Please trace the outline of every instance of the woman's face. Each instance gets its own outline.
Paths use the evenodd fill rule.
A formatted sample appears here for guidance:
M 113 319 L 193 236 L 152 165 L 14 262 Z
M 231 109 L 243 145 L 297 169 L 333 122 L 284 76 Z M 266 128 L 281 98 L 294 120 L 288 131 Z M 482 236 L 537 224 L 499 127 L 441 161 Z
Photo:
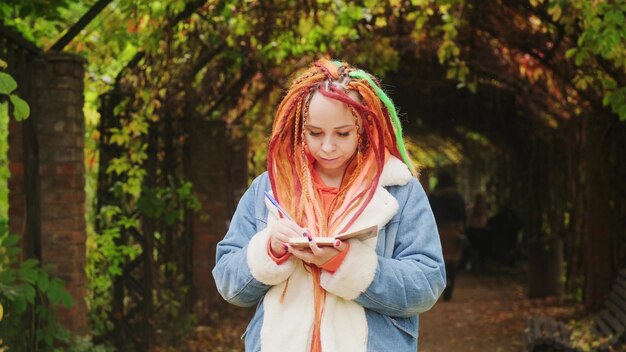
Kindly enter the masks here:
M 357 149 L 359 139 L 357 126 L 354 118 L 348 106 L 336 100 L 326 97 L 317 91 L 311 99 L 309 107 L 309 114 L 304 127 L 304 138 L 310 152 L 316 162 L 316 171 L 331 176 L 342 175 L 347 166 Z

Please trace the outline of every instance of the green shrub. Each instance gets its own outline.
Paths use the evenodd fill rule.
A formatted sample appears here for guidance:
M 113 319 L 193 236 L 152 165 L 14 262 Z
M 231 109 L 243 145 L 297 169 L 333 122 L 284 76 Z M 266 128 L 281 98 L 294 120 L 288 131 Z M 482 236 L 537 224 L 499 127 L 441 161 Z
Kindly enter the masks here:
M 8 350 L 13 351 L 36 351 L 42 349 L 50 350 L 55 343 L 69 338 L 69 334 L 57 324 L 55 314 L 55 307 L 62 304 L 69 309 L 72 305 L 72 298 L 66 290 L 63 281 L 50 275 L 50 266 L 40 267 L 38 260 L 34 259 L 28 259 L 20 262 L 19 236 L 9 234 L 7 221 L 0 219 L 0 303 L 3 313 L 0 319 L 0 351 Z

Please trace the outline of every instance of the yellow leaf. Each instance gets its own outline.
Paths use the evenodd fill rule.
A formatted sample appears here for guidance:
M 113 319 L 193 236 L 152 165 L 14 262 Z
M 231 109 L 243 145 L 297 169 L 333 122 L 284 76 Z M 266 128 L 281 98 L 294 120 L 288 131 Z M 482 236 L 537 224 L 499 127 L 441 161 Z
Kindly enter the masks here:
M 530 0 L 530 2 L 531 6 L 536 7 L 544 2 L 542 1 L 544 0 Z
M 1 303 L 0 305 L 0 321 L 2 321 L 3 315 L 3 307 Z
M 556 5 L 555 5 L 548 10 L 548 12 L 551 16 L 554 21 L 558 21 L 560 18 L 562 14 L 562 10 L 560 6 Z

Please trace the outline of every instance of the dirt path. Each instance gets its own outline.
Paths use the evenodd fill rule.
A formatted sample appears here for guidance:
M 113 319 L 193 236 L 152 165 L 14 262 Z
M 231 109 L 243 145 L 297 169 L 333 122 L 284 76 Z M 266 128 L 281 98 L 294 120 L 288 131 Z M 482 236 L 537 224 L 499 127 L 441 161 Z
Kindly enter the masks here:
M 524 317 L 529 315 L 533 305 L 526 299 L 525 288 L 518 282 L 512 278 L 492 275 L 488 276 L 478 276 L 465 272 L 458 274 L 454 296 L 450 302 L 439 301 L 432 310 L 420 316 L 419 352 L 474 351 L 500 351 L 505 352 L 522 350 L 522 334 L 524 326 Z
M 576 312 L 575 305 L 552 298 L 530 300 L 526 296 L 526 287 L 519 273 L 497 273 L 493 271 L 489 274 L 477 275 L 463 271 L 458 275 L 456 293 L 450 302 L 439 301 L 432 310 L 420 316 L 419 352 L 515 352 L 522 351 L 522 335 L 526 318 L 534 314 L 548 315 L 565 321 Z M 184 347 L 172 350 L 179 351 L 205 351 L 220 352 L 243 351 L 243 344 L 240 338 L 254 309 L 243 309 L 232 306 L 220 301 L 210 318 L 211 323 L 196 327 Z M 169 348 L 160 351 L 171 351 Z

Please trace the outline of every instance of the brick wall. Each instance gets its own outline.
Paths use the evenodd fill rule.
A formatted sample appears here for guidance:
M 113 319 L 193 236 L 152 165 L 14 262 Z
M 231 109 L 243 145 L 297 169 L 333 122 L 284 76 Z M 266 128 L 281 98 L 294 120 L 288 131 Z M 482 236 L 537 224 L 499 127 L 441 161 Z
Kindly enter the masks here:
M 84 61 L 76 56 L 64 54 L 46 54 L 35 62 L 35 85 L 33 99 L 29 102 L 32 110 L 31 123 L 36 141 L 30 154 L 24 152 L 23 139 L 28 135 L 24 130 L 28 124 L 11 122 L 9 138 L 9 159 L 11 175 L 9 182 L 9 209 L 10 227 L 15 233 L 39 234 L 40 238 L 35 240 L 37 254 L 41 256 L 42 264 L 56 264 L 55 275 L 61 278 L 74 299 L 74 307 L 68 310 L 63 308 L 58 311 L 58 321 L 71 331 L 82 334 L 87 332 L 87 311 L 84 298 L 86 291 L 85 258 L 85 216 L 84 163 L 83 156 L 84 140 L 83 91 Z M 27 210 L 26 198 L 26 187 L 38 187 L 39 203 L 35 213 Z M 38 165 L 34 169 L 36 175 L 28 175 L 29 171 L 25 169 L 25 158 L 38 158 Z M 25 231 L 26 224 L 38 222 L 39 228 L 34 231 Z M 24 238 L 24 243 L 33 242 L 28 238 Z M 28 219 L 38 216 L 38 219 Z
M 211 272 L 215 263 L 215 249 L 217 242 L 221 240 L 227 231 L 229 223 L 238 201 L 247 187 L 247 146 L 245 139 L 233 140 L 229 131 L 223 122 L 211 121 L 194 121 L 190 141 L 189 160 L 186 167 L 190 179 L 193 183 L 195 191 L 202 205 L 202 211 L 193 216 L 191 231 L 193 235 L 193 281 L 198 313 L 204 313 L 209 309 L 212 302 L 218 301 L 218 296 Z M 208 218 L 203 220 L 203 216 Z
M 84 141 L 83 90 L 84 62 L 79 57 L 65 54 L 47 54 L 36 62 L 34 97 L 30 102 L 32 111 L 30 120 L 37 143 L 25 142 L 27 124 L 11 121 L 9 128 L 9 164 L 11 175 L 9 182 L 9 208 L 10 228 L 15 233 L 38 233 L 34 252 L 40 255 L 44 264 L 51 263 L 56 265 L 56 275 L 63 279 L 74 300 L 74 306 L 71 310 L 60 309 L 58 318 L 61 324 L 75 333 L 83 334 L 87 332 L 87 309 L 84 298 L 86 293 L 85 256 L 85 239 Z M 186 170 L 204 209 L 191 218 L 191 231 L 193 235 L 193 284 L 199 313 L 206 312 L 218 296 L 211 273 L 215 262 L 215 245 L 224 235 L 239 199 L 247 187 L 247 146 L 244 138 L 234 140 L 224 122 L 206 121 L 195 121 L 191 134 Z M 39 202 L 34 206 L 26 203 L 28 189 L 35 187 Z M 35 175 L 29 175 L 26 158 L 36 158 Z M 33 224 L 37 225 L 35 231 L 27 231 Z M 28 146 L 34 150 L 24 151 L 24 145 Z M 23 242 L 32 243 L 32 239 L 25 238 Z

